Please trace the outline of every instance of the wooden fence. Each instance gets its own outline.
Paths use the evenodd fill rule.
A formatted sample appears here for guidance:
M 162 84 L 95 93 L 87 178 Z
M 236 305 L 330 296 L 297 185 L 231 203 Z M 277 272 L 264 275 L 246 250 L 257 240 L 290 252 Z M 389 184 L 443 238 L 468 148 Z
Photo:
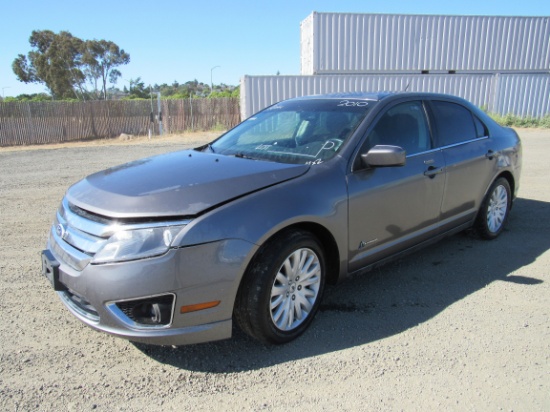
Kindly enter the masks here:
M 148 135 L 150 127 L 154 135 L 159 135 L 159 123 L 158 102 L 154 100 L 152 106 L 149 100 L 127 100 L 121 101 L 53 102 L 14 102 L 0 103 L 0 146 L 9 146 L 69 142 L 88 139 L 117 137 L 122 133 L 136 135 Z M 235 126 L 240 120 L 239 98 L 216 98 L 207 99 L 161 100 L 161 109 L 163 133 L 172 133 L 201 130 L 226 129 Z

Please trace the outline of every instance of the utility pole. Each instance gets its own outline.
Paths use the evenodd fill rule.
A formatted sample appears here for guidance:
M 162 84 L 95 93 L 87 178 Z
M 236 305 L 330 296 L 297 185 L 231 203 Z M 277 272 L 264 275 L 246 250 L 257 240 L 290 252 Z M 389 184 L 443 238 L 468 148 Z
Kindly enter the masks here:
M 215 66 L 211 68 L 211 89 L 210 96 L 213 92 L 213 70 L 217 68 L 218 68 L 222 67 L 218 65 L 219 66 Z

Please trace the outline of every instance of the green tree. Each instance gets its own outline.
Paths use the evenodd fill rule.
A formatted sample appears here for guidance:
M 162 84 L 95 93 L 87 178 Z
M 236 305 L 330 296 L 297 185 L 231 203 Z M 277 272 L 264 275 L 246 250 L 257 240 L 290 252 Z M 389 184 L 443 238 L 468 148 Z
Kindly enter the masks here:
M 137 77 L 139 78 L 129 80 L 129 88 L 128 92 L 129 94 L 125 99 L 141 99 L 150 97 L 150 91 L 146 87 L 144 83 L 141 79 L 141 77 Z M 126 87 L 124 87 L 124 91 L 127 91 Z
M 48 30 L 33 31 L 29 39 L 29 43 L 33 49 L 27 56 L 19 54 L 12 64 L 12 68 L 18 79 L 25 83 L 43 83 L 55 98 L 70 98 L 77 97 L 76 89 L 85 81 L 85 76 L 81 70 L 82 62 L 82 48 L 83 42 L 66 31 L 62 31 L 58 34 Z
M 107 81 L 114 84 L 121 75 L 117 67 L 130 62 L 130 55 L 113 42 L 104 40 L 82 40 L 65 31 L 55 33 L 49 30 L 38 30 L 32 32 L 29 41 L 32 49 L 27 55 L 19 54 L 12 64 L 12 68 L 19 81 L 27 83 L 40 83 L 45 85 L 55 99 L 82 98 L 89 97 L 91 93 L 87 90 L 87 81 L 94 88 L 95 98 L 99 97 L 99 89 L 102 98 L 107 99 Z
M 103 99 L 107 100 L 107 83 L 116 84 L 117 80 L 122 74 L 116 67 L 130 63 L 130 55 L 113 42 L 104 40 L 89 40 L 84 43 L 83 59 L 82 60 L 85 66 L 85 73 L 87 77 L 94 86 L 96 93 L 98 89 L 98 81 L 100 82 L 102 95 Z

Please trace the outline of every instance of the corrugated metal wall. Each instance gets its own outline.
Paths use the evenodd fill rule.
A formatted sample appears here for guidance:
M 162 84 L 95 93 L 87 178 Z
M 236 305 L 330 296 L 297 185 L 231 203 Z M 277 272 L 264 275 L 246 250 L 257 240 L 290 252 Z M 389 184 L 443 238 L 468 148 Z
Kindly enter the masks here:
M 300 55 L 301 61 L 301 75 L 309 75 L 313 74 L 313 51 L 319 47 L 313 44 L 315 40 L 314 25 L 314 20 L 315 13 L 312 13 L 305 19 L 300 23 L 300 45 L 301 51 Z
M 492 112 L 504 115 L 510 113 L 521 116 L 541 117 L 550 113 L 550 74 L 488 74 L 438 74 L 422 75 L 418 74 L 400 75 L 328 75 L 306 76 L 244 76 L 241 81 L 241 115 L 243 119 L 272 104 L 285 99 L 307 95 L 356 91 L 417 91 L 453 94 L 464 98 Z
M 492 112 L 504 115 L 510 113 L 521 116 L 541 117 L 550 113 L 550 17 L 446 16 L 330 13 L 313 13 L 301 22 L 301 76 L 245 76 L 241 82 L 241 113 L 243 119 L 277 101 L 297 96 L 352 91 L 421 91 L 453 94 L 464 98 Z
M 494 113 L 505 114 L 511 113 L 521 116 L 527 116 L 540 117 L 550 114 L 550 74 L 542 75 L 501 74 L 495 76 L 495 86 L 493 108 Z
M 313 12 L 301 23 L 301 71 L 302 75 L 323 74 L 343 74 L 397 71 L 403 72 L 440 71 L 550 71 L 550 17 L 447 16 L 368 14 L 322 13 Z

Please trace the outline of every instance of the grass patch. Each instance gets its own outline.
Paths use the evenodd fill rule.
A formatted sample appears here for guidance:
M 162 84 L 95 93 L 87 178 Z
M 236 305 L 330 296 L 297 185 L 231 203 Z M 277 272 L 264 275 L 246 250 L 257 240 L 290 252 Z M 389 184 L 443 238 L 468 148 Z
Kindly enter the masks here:
M 497 114 L 493 113 L 489 113 L 490 117 L 498 123 L 503 126 L 511 127 L 530 128 L 550 128 L 550 115 L 547 115 L 541 118 L 526 117 L 522 117 L 511 114 L 504 115 L 504 116 Z

